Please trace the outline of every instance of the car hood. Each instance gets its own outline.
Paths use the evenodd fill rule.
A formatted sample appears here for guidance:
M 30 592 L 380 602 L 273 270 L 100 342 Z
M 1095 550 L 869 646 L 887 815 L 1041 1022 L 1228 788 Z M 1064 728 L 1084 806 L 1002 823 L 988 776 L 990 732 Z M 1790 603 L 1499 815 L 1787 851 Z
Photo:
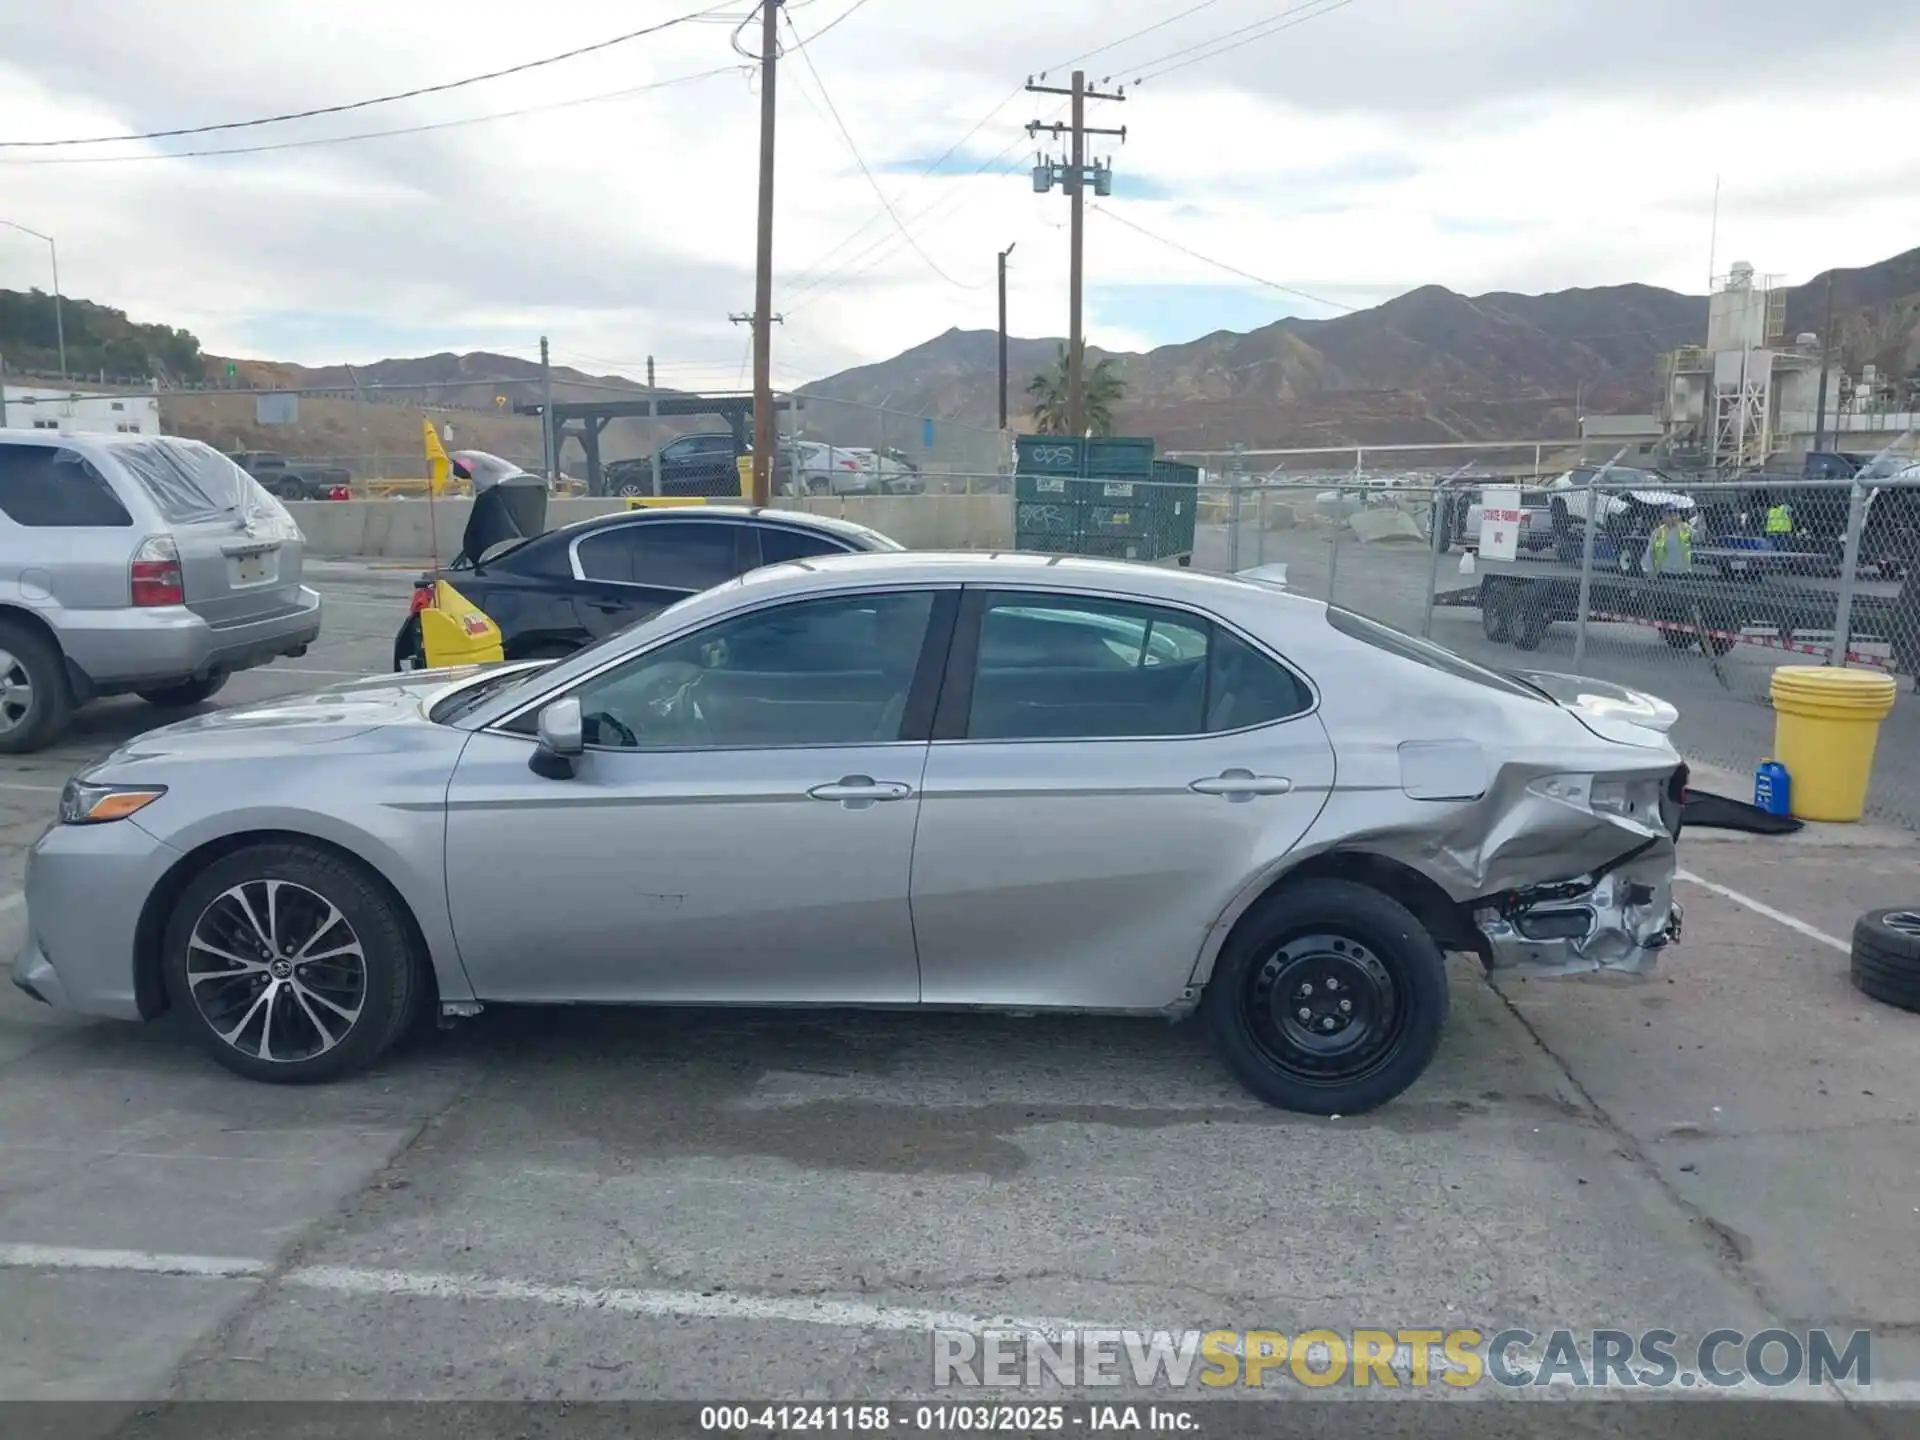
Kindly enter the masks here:
M 319 691 L 233 706 L 143 733 L 128 742 L 110 757 L 109 764 L 190 756 L 215 751 L 226 757 L 340 742 L 383 726 L 424 723 L 423 702 L 455 683 L 479 674 L 484 666 L 465 666 L 417 673 L 408 676 L 382 675 L 338 684 Z
M 1505 673 L 1539 690 L 1576 716 L 1587 729 L 1604 739 L 1652 748 L 1662 745 L 1678 718 L 1678 709 L 1669 702 L 1648 693 L 1591 677 L 1524 669 L 1509 669 Z

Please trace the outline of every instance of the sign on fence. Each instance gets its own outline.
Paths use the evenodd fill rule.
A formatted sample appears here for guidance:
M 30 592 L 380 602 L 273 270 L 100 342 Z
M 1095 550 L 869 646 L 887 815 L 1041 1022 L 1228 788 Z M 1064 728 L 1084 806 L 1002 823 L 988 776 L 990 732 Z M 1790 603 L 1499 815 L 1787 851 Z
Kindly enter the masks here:
M 299 395 L 288 392 L 268 392 L 256 395 L 256 424 L 260 426 L 290 426 L 299 424 Z
M 1479 541 L 1479 554 L 1481 559 L 1510 561 L 1517 558 L 1520 525 L 1522 521 L 1521 492 L 1515 489 L 1483 489 Z

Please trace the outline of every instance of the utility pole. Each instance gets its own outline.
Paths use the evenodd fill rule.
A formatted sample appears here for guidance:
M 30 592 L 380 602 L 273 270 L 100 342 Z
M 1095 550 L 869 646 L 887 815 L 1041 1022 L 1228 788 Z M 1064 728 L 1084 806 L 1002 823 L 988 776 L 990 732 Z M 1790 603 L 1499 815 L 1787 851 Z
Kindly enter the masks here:
M 1816 407 L 1816 428 L 1812 449 L 1817 452 L 1825 448 L 1825 426 L 1834 329 L 1834 271 L 1831 267 L 1826 275 L 1825 296 L 1825 317 L 1821 333 L 1822 345 L 1821 370 L 1818 383 Z
M 1124 101 L 1124 89 L 1108 94 L 1087 89 L 1085 72 L 1075 70 L 1068 90 L 1037 84 L 1030 79 L 1025 87 L 1029 92 L 1070 96 L 1072 122 L 1066 127 L 1034 121 L 1026 126 L 1030 136 L 1046 130 L 1058 138 L 1064 131 L 1070 135 L 1069 160 L 1064 166 L 1039 156 L 1034 171 L 1034 189 L 1044 194 L 1058 182 L 1070 198 L 1070 315 L 1069 322 L 1067 431 L 1080 436 L 1086 429 L 1084 381 L 1083 295 L 1084 267 L 1084 203 L 1087 180 L 1092 179 L 1096 195 L 1105 196 L 1111 194 L 1111 164 L 1088 166 L 1084 146 L 1087 135 L 1116 135 L 1124 144 L 1126 129 L 1089 128 L 1085 122 L 1085 102 L 1090 99 Z
M 653 356 L 649 354 L 646 361 L 646 384 L 649 389 L 655 388 L 655 361 Z
M 1008 428 L 1008 318 L 1007 295 L 1007 261 L 1015 247 L 1016 241 L 997 256 L 998 290 L 998 415 L 999 429 L 1004 433 Z
M 760 0 L 762 25 L 760 145 L 755 305 L 753 317 L 754 414 L 753 505 L 769 505 L 777 439 L 772 393 L 770 345 L 771 340 L 776 92 L 779 7 L 782 0 Z
M 553 391 L 548 337 L 542 335 L 539 342 L 542 395 L 543 466 L 550 490 L 557 482 L 558 474 L 556 438 L 553 420 Z

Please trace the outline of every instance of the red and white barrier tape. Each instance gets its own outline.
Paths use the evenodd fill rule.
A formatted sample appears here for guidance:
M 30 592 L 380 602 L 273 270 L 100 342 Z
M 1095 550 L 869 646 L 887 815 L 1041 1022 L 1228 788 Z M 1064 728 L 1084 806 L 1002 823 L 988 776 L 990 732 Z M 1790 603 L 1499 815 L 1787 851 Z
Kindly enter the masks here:
M 1592 620 L 1641 626 L 1728 641 L 1729 645 L 1740 644 L 1810 655 L 1830 656 L 1832 645 L 1822 645 L 1782 638 L 1754 636 L 1744 633 L 1697 627 L 1691 624 L 1603 612 L 1591 612 Z M 1847 662 L 1873 668 L 1891 669 L 1889 657 L 1868 654 L 1850 647 L 1847 653 Z

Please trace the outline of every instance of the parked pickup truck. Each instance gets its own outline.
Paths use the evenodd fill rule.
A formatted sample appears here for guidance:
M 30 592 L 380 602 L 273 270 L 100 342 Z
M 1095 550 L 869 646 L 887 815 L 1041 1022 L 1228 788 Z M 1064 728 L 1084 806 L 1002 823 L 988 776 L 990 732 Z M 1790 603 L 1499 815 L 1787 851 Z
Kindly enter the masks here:
M 319 500 L 347 498 L 352 473 L 343 467 L 326 467 L 291 461 L 277 452 L 241 452 L 230 453 L 229 458 L 272 494 L 281 499 Z

